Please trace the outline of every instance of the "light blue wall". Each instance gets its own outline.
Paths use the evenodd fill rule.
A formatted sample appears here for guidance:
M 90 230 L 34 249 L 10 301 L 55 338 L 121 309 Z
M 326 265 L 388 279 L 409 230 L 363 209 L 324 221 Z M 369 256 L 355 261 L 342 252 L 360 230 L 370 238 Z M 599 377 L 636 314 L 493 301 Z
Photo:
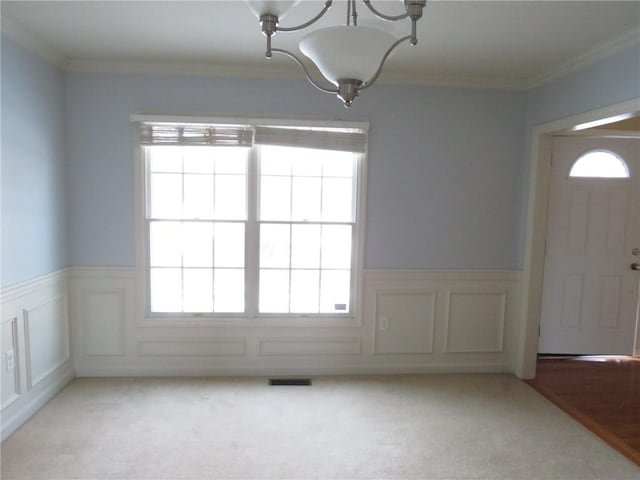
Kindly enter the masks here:
M 428 87 L 393 87 L 378 85 L 364 92 L 350 112 L 343 109 L 336 99 L 323 95 L 302 81 L 246 80 L 180 76 L 84 74 L 70 73 L 65 76 L 58 69 L 2 39 L 2 286 L 9 285 L 66 266 L 134 266 L 134 195 L 132 130 L 129 119 L 131 113 L 157 113 L 236 114 L 369 120 L 371 124 L 369 159 L 367 231 L 365 261 L 367 268 L 517 269 L 521 268 L 530 134 L 531 126 L 640 96 L 640 49 L 632 46 L 570 75 L 526 93 L 518 92 Z M 67 262 L 65 224 L 65 178 L 68 189 L 67 197 L 69 228 Z M 66 134 L 68 150 L 63 149 Z
M 558 119 L 616 104 L 640 97 L 640 46 L 636 44 L 620 51 L 583 68 L 578 71 L 529 91 L 528 106 L 528 115 L 527 125 L 531 127 Z
M 1 94 L 1 223 L 2 259 L 1 286 L 7 286 L 55 271 L 68 265 L 67 256 L 67 232 L 65 200 L 64 109 L 64 75 L 58 68 L 17 46 L 2 36 L 1 43 L 1 65 L 2 71 Z
M 132 113 L 248 114 L 369 120 L 371 124 L 368 183 L 368 206 L 365 263 L 368 268 L 514 269 L 520 266 L 518 232 L 520 227 L 522 151 L 526 113 L 526 94 L 518 92 L 440 88 L 375 86 L 363 93 L 349 112 L 335 98 L 322 94 L 303 81 L 246 80 L 180 76 L 79 74 L 69 74 L 66 87 L 69 167 L 70 253 L 73 266 L 134 266 L 134 176 L 132 130 L 129 119 Z

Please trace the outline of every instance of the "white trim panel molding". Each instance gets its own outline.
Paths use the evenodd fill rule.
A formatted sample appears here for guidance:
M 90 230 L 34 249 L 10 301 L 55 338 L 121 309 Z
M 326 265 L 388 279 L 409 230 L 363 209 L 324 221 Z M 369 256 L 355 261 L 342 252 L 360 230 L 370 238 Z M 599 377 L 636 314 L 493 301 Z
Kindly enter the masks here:
M 513 372 L 518 321 L 520 272 L 510 271 L 365 270 L 363 298 L 360 311 L 362 322 L 357 324 L 321 323 L 272 323 L 240 317 L 223 321 L 199 318 L 198 322 L 176 319 L 146 319 L 140 308 L 135 268 L 82 268 L 70 269 L 72 355 L 77 376 L 246 375 L 293 375 L 476 372 Z
M 69 297 L 68 284 L 68 270 L 65 269 L 2 289 L 0 293 L 2 317 L 0 319 L 1 333 L 0 344 L 0 362 L 2 371 L 1 426 L 3 441 L 69 382 L 74 377 L 70 352 L 68 301 Z

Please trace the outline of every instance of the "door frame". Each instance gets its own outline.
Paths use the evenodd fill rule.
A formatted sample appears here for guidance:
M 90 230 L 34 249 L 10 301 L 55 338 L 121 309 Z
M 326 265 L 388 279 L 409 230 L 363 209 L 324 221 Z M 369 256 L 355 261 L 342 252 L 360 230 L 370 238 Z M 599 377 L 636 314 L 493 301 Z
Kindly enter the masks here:
M 547 232 L 547 220 L 550 186 L 552 143 L 552 134 L 570 130 L 582 124 L 622 115 L 637 115 L 640 111 L 640 96 L 629 101 L 571 116 L 533 127 L 531 137 L 526 225 L 524 266 L 522 275 L 521 312 L 515 373 L 519 378 L 527 379 L 535 377 L 536 361 L 538 346 L 538 337 L 542 300 L 542 289 L 544 277 L 544 250 Z M 640 356 L 640 328 L 636 328 L 636 334 L 634 356 Z

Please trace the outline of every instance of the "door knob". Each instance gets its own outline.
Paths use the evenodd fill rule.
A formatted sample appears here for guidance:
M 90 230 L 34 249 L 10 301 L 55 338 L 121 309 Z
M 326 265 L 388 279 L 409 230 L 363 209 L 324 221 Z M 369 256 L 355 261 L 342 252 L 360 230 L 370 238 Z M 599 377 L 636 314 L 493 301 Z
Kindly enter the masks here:
M 635 262 L 631 264 L 631 269 L 636 271 L 640 271 L 640 263 L 635 263 Z

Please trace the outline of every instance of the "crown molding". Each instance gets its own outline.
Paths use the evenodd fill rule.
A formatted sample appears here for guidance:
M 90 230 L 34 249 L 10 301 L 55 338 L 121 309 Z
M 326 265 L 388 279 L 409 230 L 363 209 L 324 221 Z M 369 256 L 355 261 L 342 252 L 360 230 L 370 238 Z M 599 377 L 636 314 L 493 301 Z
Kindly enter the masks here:
M 1 17 L 1 30 L 2 34 L 29 51 L 43 58 L 64 70 L 79 73 L 180 75 L 190 76 L 195 75 L 229 78 L 304 80 L 304 76 L 299 69 L 272 65 L 266 66 L 257 66 L 222 64 L 202 64 L 173 62 L 113 61 L 90 60 L 69 58 L 43 40 L 6 17 Z M 640 27 L 636 27 L 583 53 L 568 60 L 542 74 L 527 78 L 511 77 L 486 77 L 463 75 L 448 75 L 413 72 L 395 72 L 383 71 L 377 83 L 391 85 L 432 86 L 467 88 L 514 90 L 527 90 L 537 87 L 574 72 L 616 52 L 640 42 Z
M 297 68 L 290 68 L 271 65 L 265 67 L 217 64 L 203 64 L 164 62 L 106 61 L 99 61 L 76 59 L 70 59 L 67 64 L 67 70 L 79 73 L 143 74 L 188 75 L 194 75 L 233 78 L 262 79 L 305 80 L 303 73 Z M 412 72 L 383 72 L 377 82 L 378 84 L 397 85 L 432 86 L 442 86 L 468 88 L 507 89 L 521 90 L 527 87 L 523 79 L 508 79 L 493 77 L 481 77 L 457 75 L 437 75 Z
M 2 35 L 11 40 L 20 46 L 62 69 L 66 70 L 68 66 L 68 58 L 64 55 L 52 47 L 46 42 L 9 19 L 5 16 L 1 16 L 1 31 Z
M 183 75 L 188 76 L 196 75 L 234 78 L 293 79 L 304 78 L 303 74 L 292 68 L 276 67 L 265 68 L 256 66 L 224 64 L 173 62 L 153 62 L 121 60 L 99 61 L 80 59 L 70 59 L 67 66 L 68 71 L 80 73 L 145 74 Z
M 599 60 L 626 48 L 640 43 L 640 27 L 636 27 L 623 33 L 616 37 L 598 45 L 570 59 L 542 74 L 531 77 L 526 85 L 527 89 L 535 88 L 559 78 L 577 71 Z
M 413 72 L 409 73 L 393 72 L 383 72 L 376 83 L 382 84 L 395 85 L 436 86 L 466 88 L 485 89 L 514 90 L 525 90 L 527 86 L 526 82 L 520 78 L 474 76 L 464 75 L 450 75 L 419 73 Z

